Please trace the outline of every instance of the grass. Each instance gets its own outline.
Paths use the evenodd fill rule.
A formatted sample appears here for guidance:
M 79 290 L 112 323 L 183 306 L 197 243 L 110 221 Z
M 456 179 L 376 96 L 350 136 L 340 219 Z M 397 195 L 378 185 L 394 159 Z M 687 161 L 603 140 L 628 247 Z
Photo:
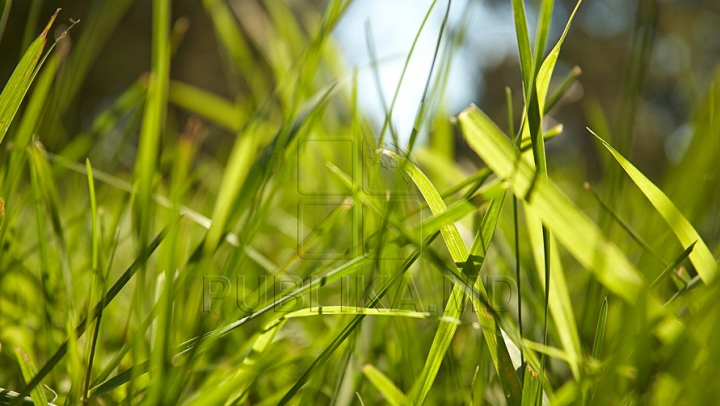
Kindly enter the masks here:
M 594 186 L 566 181 L 572 165 L 555 167 L 544 144 L 563 142 L 563 128 L 549 119 L 582 71 L 576 66 L 564 79 L 553 73 L 581 2 L 577 2 L 557 43 L 547 45 L 555 1 L 545 0 L 528 9 L 522 0 L 512 0 L 521 74 L 507 87 L 507 123 L 498 124 L 474 104 L 448 120 L 445 87 L 457 47 L 470 34 L 466 26 L 451 30 L 447 19 L 456 3 L 432 1 L 405 58 L 403 73 L 390 102 L 381 99 L 386 118 L 377 124 L 364 115 L 358 100 L 358 71 L 371 69 L 379 88 L 381 64 L 369 22 L 364 32 L 371 64 L 346 70 L 331 34 L 353 1 L 332 0 L 323 8 L 271 0 L 243 3 L 241 12 L 224 0 L 202 0 L 225 68 L 229 99 L 173 77 L 174 54 L 191 32 L 186 17 L 173 21 L 172 0 L 153 1 L 150 69 L 80 130 L 65 121 L 87 76 L 133 1 L 97 1 L 77 28 L 78 40 L 70 47 L 49 40 L 58 12 L 51 17 L 43 30 L 24 35 L 27 48 L 0 95 L 0 194 L 4 217 L 0 225 L 0 404 L 177 404 L 181 405 L 236 404 L 470 404 L 474 405 L 711 404 L 718 395 L 720 307 L 717 303 L 718 226 L 710 220 L 719 197 L 704 180 L 716 173 L 718 86 L 710 84 L 691 121 L 696 131 L 685 158 L 663 179 L 653 182 L 630 161 L 633 107 L 622 111 L 613 129 L 599 104 L 588 105 L 588 118 L 605 166 L 604 179 Z M 422 97 L 407 146 L 394 126 L 393 111 L 418 39 L 433 15 L 442 19 L 429 72 Z M 628 66 L 622 104 L 630 107 L 647 69 L 648 28 L 658 5 L 649 0 L 641 6 L 632 51 L 644 57 Z M 475 168 L 455 162 L 455 131 L 478 158 Z M 25 30 L 36 30 L 42 3 L 34 0 Z M 6 0 L 0 20 L 0 35 L 15 9 Z M 527 20 L 530 13 L 538 13 L 533 47 Z M 512 92 L 522 94 L 523 108 L 514 110 Z M 511 301 L 498 301 L 506 284 Z

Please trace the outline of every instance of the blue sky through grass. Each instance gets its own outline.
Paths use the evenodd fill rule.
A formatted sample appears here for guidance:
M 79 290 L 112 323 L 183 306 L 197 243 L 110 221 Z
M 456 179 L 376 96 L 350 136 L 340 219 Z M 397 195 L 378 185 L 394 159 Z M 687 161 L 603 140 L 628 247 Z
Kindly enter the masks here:
M 369 66 L 371 59 L 366 40 L 366 21 L 371 23 L 377 57 L 380 62 L 379 70 L 383 95 L 389 105 L 401 75 L 406 56 L 432 0 L 364 0 L 354 2 L 335 31 L 335 37 L 340 44 L 348 67 L 361 66 L 359 76 L 359 99 L 361 107 L 379 128 L 383 124 L 384 114 L 373 72 Z M 517 49 L 510 3 L 494 5 L 489 2 L 466 0 L 454 0 L 452 5 L 446 34 L 459 29 L 463 22 L 468 22 L 468 38 L 455 52 L 442 107 L 455 114 L 472 102 L 477 102 L 484 89 L 483 71 L 499 67 L 508 58 L 517 59 Z M 398 97 L 392 120 L 402 143 L 407 143 L 427 76 L 430 68 L 437 38 L 447 5 L 446 1 L 438 1 L 420 37 Z M 563 6 L 557 3 L 551 40 L 559 35 L 567 13 Z M 531 12 L 529 25 L 534 26 Z
M 406 57 L 415 36 L 432 1 L 428 0 L 365 0 L 354 3 L 335 31 L 335 35 L 343 50 L 347 65 L 364 67 L 359 72 L 359 99 L 362 108 L 379 127 L 383 123 L 384 113 L 372 69 L 368 67 L 371 59 L 366 40 L 366 20 L 371 24 L 377 57 L 381 62 L 379 69 L 383 94 L 389 105 L 401 75 Z M 459 28 L 466 11 L 470 13 L 470 31 L 481 27 L 486 34 L 481 36 L 473 35 L 455 54 L 446 90 L 445 107 L 454 114 L 475 100 L 476 95 L 482 92 L 483 82 L 481 73 L 476 67 L 495 67 L 514 52 L 514 46 L 511 15 L 503 10 L 474 2 L 468 7 L 468 0 L 455 0 L 452 5 L 448 26 L 451 31 Z M 431 64 L 438 34 L 446 8 L 446 1 L 438 1 L 420 37 L 400 91 L 393 116 L 393 122 L 403 143 L 408 141 L 417 109 Z

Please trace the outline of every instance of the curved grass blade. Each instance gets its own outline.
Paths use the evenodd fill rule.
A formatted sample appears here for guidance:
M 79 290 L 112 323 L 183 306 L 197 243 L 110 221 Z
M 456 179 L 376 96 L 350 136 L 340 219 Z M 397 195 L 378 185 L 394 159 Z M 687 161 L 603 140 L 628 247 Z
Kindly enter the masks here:
M 201 342 L 205 345 L 215 339 L 223 336 L 268 312 L 286 303 L 296 297 L 321 286 L 335 282 L 344 276 L 349 275 L 366 266 L 372 264 L 373 260 L 367 257 L 371 257 L 376 253 L 372 252 L 367 256 L 363 255 L 355 258 L 329 272 L 320 278 L 316 278 L 307 284 L 282 296 L 268 305 L 257 311 L 225 326 L 206 333 L 202 338 L 196 337 L 185 342 L 179 346 L 180 354 L 188 352 L 197 344 Z M 426 238 L 433 238 L 433 234 L 439 231 L 442 226 L 464 217 L 475 209 L 474 205 L 467 203 L 453 205 L 443 214 L 424 220 L 416 230 L 417 235 L 421 231 Z M 385 253 L 392 253 L 391 248 L 385 248 Z
M 582 0 L 578 0 L 571 14 L 560 38 L 548 55 L 538 70 L 536 84 L 538 100 L 540 111 L 545 111 L 546 100 L 551 77 L 558 59 L 560 51 L 571 25 L 582 2 Z
M 473 303 L 476 307 L 478 317 L 483 328 L 484 336 L 491 353 L 495 367 L 502 384 L 507 399 L 510 404 L 519 404 L 521 395 L 519 382 L 503 339 L 498 321 L 491 313 L 486 305 L 489 301 L 481 279 L 476 276 L 475 287 L 483 297 L 482 301 L 473 297 Z M 441 232 L 452 258 L 463 271 L 471 274 L 480 269 L 494 232 L 504 202 L 505 194 L 495 198 L 482 221 L 481 229 L 469 252 L 455 225 L 451 223 L 442 226 Z M 439 368 L 456 330 L 456 326 L 449 323 L 441 323 L 436 334 L 423 370 L 411 393 L 411 401 L 414 405 L 423 403 L 437 374 Z M 425 199 L 434 215 L 440 215 L 448 209 L 440 195 L 424 173 L 412 164 L 391 151 L 383 150 L 382 152 L 398 161 L 414 182 Z M 452 318 L 459 318 L 468 300 L 463 288 L 458 282 L 453 290 L 443 315 Z
M 33 41 L 15 69 L 0 95 L 0 141 L 1 143 L 12 121 L 40 66 L 40 62 L 42 57 L 47 35 L 60 10 L 59 8 L 52 17 L 39 37 Z
M 362 372 L 375 388 L 380 392 L 390 405 L 395 406 L 403 406 L 408 404 L 407 398 L 384 373 L 370 364 L 367 364 L 362 367 Z
M 592 350 L 592 356 L 597 359 L 601 359 L 601 354 L 604 338 L 607 321 L 608 311 L 608 301 L 606 297 L 601 306 L 600 313 L 598 317 L 598 321 L 594 340 Z
M 537 72 L 536 83 L 531 90 L 530 102 L 528 106 L 527 115 L 529 117 L 530 133 L 535 161 L 538 170 L 536 174 L 547 180 L 547 167 L 544 141 L 542 137 L 542 116 L 545 111 L 545 105 L 550 79 L 554 70 L 560 50 L 572 22 L 582 0 L 578 0 L 574 9 L 559 40 L 543 63 L 539 65 L 542 58 L 551 20 L 553 1 L 542 1 L 540 21 L 538 27 L 537 42 L 535 52 L 535 64 L 534 68 Z M 543 337 L 543 344 L 547 344 L 548 325 L 551 290 L 553 285 L 551 281 L 552 268 L 551 264 L 556 262 L 551 254 L 552 237 L 548 230 L 547 225 L 543 224 L 542 231 L 544 254 L 545 286 L 545 303 Z M 566 325 L 562 327 L 563 337 L 570 338 L 572 344 L 568 343 L 576 356 L 579 351 L 579 340 L 575 334 L 573 341 L 571 331 L 577 330 Z M 554 299 L 556 306 L 568 310 L 569 302 L 566 286 L 560 286 L 566 289 L 560 296 L 552 294 L 555 298 L 564 297 L 563 304 Z M 556 314 L 565 314 L 564 321 L 572 320 L 572 314 L 558 310 Z M 543 353 L 540 375 L 544 377 L 545 357 Z M 575 375 L 580 374 L 576 365 L 570 364 Z M 536 118 L 535 114 L 541 116 Z M 565 285 L 563 280 L 561 285 Z
M 612 218 L 638 243 L 641 247 L 655 259 L 665 266 L 666 261 L 656 254 L 645 240 L 621 217 L 617 211 L 610 207 L 593 187 L 587 182 L 583 185 L 585 189 L 590 191 L 600 205 L 604 212 L 608 214 Z
M 642 285 L 642 277 L 635 267 L 614 244 L 605 238 L 598 226 L 591 221 L 579 208 L 568 199 L 552 181 L 543 179 L 536 182 L 535 190 L 527 204 L 534 209 L 543 222 L 555 236 L 585 268 L 594 272 L 597 278 L 613 292 L 630 303 L 636 300 L 638 290 Z M 508 181 L 515 195 L 521 198 L 525 198 L 535 176 L 534 170 L 521 158 L 518 151 L 507 139 L 497 126 L 481 111 L 474 105 L 461 113 L 458 118 L 461 130 L 471 146 L 496 175 Z
M 307 381 L 314 370 L 325 362 L 329 357 L 347 338 L 367 315 L 360 313 L 354 317 L 352 321 L 348 324 L 323 352 L 310 366 L 303 375 L 283 397 L 279 404 L 284 404 L 288 402 Z M 371 299 L 367 306 L 368 311 L 378 312 L 374 308 L 391 288 L 420 256 L 421 249 L 417 248 L 405 261 L 403 265 L 396 274 L 385 283 L 376 296 Z M 255 351 L 249 355 L 247 359 L 242 363 L 245 365 L 251 365 L 255 363 L 260 354 L 256 354 L 258 349 L 263 349 L 269 344 L 268 340 L 272 340 L 271 333 L 273 338 L 277 331 L 277 327 L 269 330 L 265 330 L 265 333 L 255 341 L 254 346 Z M 287 321 L 286 317 L 274 321 L 274 323 L 283 324 Z M 424 245 L 429 244 L 436 236 L 431 236 Z M 238 382 L 242 382 L 242 376 L 236 376 Z
M 16 346 L 15 350 L 18 363 L 19 363 L 22 375 L 26 382 L 30 381 L 37 372 L 33 362 L 27 354 L 23 350 Z M 41 387 L 35 387 L 30 393 L 34 402 L 43 405 L 47 404 L 48 401 Z
M 647 198 L 671 228 L 682 245 L 686 249 L 694 244 L 696 245 L 689 256 L 698 273 L 706 284 L 710 282 L 716 277 L 718 265 L 712 254 L 700 236 L 690 223 L 664 193 L 607 142 L 589 130 L 604 145 Z
M 554 0 L 542 0 L 536 32 L 536 40 L 534 52 L 534 69 L 539 69 L 545 55 L 545 49 L 550 29 L 554 4 Z
M 26 157 L 24 150 L 30 142 L 40 119 L 42 111 L 56 75 L 60 60 L 57 56 L 53 55 L 48 60 L 44 70 L 38 76 L 27 104 L 13 137 L 12 142 L 16 148 L 12 148 L 9 152 L 5 181 L 2 188 L 5 196 L 10 196 L 15 195 L 15 189 L 17 185 L 17 180 L 20 175 L 22 162 Z

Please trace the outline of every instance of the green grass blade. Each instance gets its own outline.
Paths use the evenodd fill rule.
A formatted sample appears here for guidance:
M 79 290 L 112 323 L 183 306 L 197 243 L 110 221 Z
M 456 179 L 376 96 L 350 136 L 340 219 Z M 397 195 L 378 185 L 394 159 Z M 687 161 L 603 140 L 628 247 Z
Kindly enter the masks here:
M 288 320 L 308 317 L 334 315 L 345 315 L 383 317 L 398 317 L 425 320 L 439 320 L 457 325 L 466 324 L 458 319 L 453 319 L 445 316 L 439 317 L 427 313 L 404 310 L 395 310 L 342 306 L 323 306 L 315 308 L 306 308 L 288 314 L 270 322 L 263 328 L 261 333 L 255 340 L 249 354 L 245 359 L 241 367 L 231 376 L 223 380 L 222 384 L 214 390 L 212 394 L 207 394 L 203 396 L 197 396 L 186 405 L 193 405 L 216 404 L 227 398 L 230 393 L 244 392 L 249 381 L 248 379 L 254 372 L 249 368 L 256 364 L 261 356 L 265 353 L 279 332 L 285 325 Z M 398 393 L 403 400 L 404 395 L 388 380 L 393 387 L 396 393 L 390 393 L 392 398 L 396 400 Z M 407 404 L 402 401 L 398 405 Z M 480 328 L 476 324 L 474 328 Z
M 554 4 L 554 0 L 542 0 L 536 35 L 536 42 L 534 52 L 535 61 L 533 66 L 537 70 L 541 65 L 545 54 L 545 50 L 550 29 L 553 9 Z
M 635 301 L 638 289 L 642 286 L 642 279 L 637 269 L 614 244 L 606 239 L 599 228 L 549 180 L 538 180 L 528 205 L 533 208 L 546 226 L 552 231 L 555 236 L 585 268 L 594 272 L 596 277 L 612 291 L 631 303 Z M 524 199 L 536 176 L 534 170 L 520 157 L 519 153 L 490 119 L 474 105 L 460 114 L 459 119 L 461 130 L 472 148 L 498 176 L 508 181 L 515 195 Z
M 95 305 L 87 318 L 83 319 L 78 325 L 75 330 L 76 337 L 80 338 L 85 331 L 87 327 L 88 322 L 96 318 L 104 308 L 106 308 L 127 284 L 157 248 L 165 237 L 165 230 L 163 230 L 138 257 L 117 280 L 104 296 L 101 302 Z M 50 358 L 40 370 L 25 387 L 21 390 L 17 401 L 13 404 L 17 404 L 19 400 L 28 395 L 57 365 L 67 353 L 68 349 L 68 342 L 64 341 L 57 349 Z
M 15 402 L 19 402 L 17 404 L 25 406 L 32 406 L 37 405 L 33 401 L 31 397 L 25 397 L 21 400 L 17 401 L 19 394 L 13 391 L 1 388 L 0 389 L 0 404 L 4 405 L 11 404 Z M 48 406 L 57 406 L 53 403 L 47 403 Z
M 19 108 L 21 103 L 31 84 L 39 67 L 39 63 L 42 57 L 47 35 L 52 25 L 60 10 L 58 9 L 52 17 L 39 37 L 33 41 L 15 69 L 0 95 L 0 141 L 1 143 Z
M 537 77 L 533 76 L 526 80 L 533 80 L 533 88 L 526 91 L 525 95 L 528 105 L 525 112 L 525 121 L 522 130 L 522 143 L 526 143 L 526 140 L 533 140 L 534 129 L 538 131 L 538 135 L 541 128 L 541 118 L 535 117 L 536 113 L 541 116 L 540 112 L 546 113 L 547 108 L 546 101 L 551 78 L 558 59 L 561 48 L 582 0 L 579 0 L 569 18 L 561 37 L 537 70 Z M 544 157 L 544 146 L 539 145 L 535 148 L 542 148 L 542 151 L 533 152 L 536 157 Z M 537 111 L 531 104 L 537 102 Z M 518 1 L 519 4 L 518 9 L 522 6 L 522 1 Z M 530 117 L 532 122 L 528 122 L 527 117 Z M 541 166 L 545 162 L 541 160 Z M 516 18 L 516 24 L 518 24 L 517 17 Z M 520 31 L 517 36 L 521 36 Z M 551 101 L 551 103 L 556 103 L 556 101 Z
M 44 0 L 32 0 L 26 23 L 23 34 L 22 41 L 21 49 L 26 49 L 31 43 L 34 39 L 38 23 L 39 23 L 40 15 Z
M 47 214 L 50 218 L 50 222 L 55 233 L 60 250 L 60 268 L 66 295 L 69 314 L 73 315 L 74 309 L 73 301 L 69 299 L 74 297 L 72 293 L 73 280 L 72 275 L 72 268 L 70 262 L 70 254 L 68 248 L 65 227 L 62 221 L 62 214 L 60 195 L 54 180 L 52 169 L 48 161 L 47 155 L 42 145 L 38 142 L 29 148 L 30 157 L 37 179 L 37 183 L 42 201 L 45 203 Z
M 203 343 L 212 342 L 212 339 L 221 337 L 293 299 L 293 298 L 306 293 L 322 285 L 334 283 L 344 276 L 353 274 L 364 267 L 372 264 L 373 260 L 368 258 L 369 256 L 362 255 L 351 260 L 326 273 L 322 278 L 316 279 L 290 292 L 248 316 L 217 329 L 209 332 L 203 338 Z M 439 231 L 443 226 L 466 216 L 476 208 L 472 204 L 462 203 L 450 207 L 447 211 L 440 215 L 425 220 L 416 228 L 417 232 L 421 231 L 425 239 Z M 186 352 L 193 348 L 201 340 L 197 337 L 183 343 L 180 347 L 181 353 Z
M 689 257 L 704 282 L 709 283 L 715 278 L 718 266 L 712 254 L 698 233 L 666 195 L 644 175 L 608 143 L 593 133 L 604 145 L 668 224 L 685 249 L 695 244 L 694 248 Z
M 216 35 L 224 50 L 228 52 L 233 61 L 245 80 L 250 92 L 256 100 L 262 100 L 264 96 L 268 93 L 268 87 L 258 68 L 249 45 L 239 28 L 235 18 L 227 2 L 222 0 L 203 0 L 203 4 L 209 15 L 212 21 Z
M 545 111 L 545 105 L 550 81 L 559 56 L 560 51 L 574 18 L 583 0 L 578 0 L 570 16 L 563 32 L 560 38 L 548 55 L 538 70 L 537 77 L 537 94 L 540 107 L 540 111 Z
M 390 405 L 395 406 L 403 406 L 407 404 L 407 398 L 384 373 L 370 364 L 367 364 L 362 367 L 362 372 L 375 388 L 380 392 Z
M 171 11 L 170 0 L 159 0 L 153 2 L 152 71 L 149 81 L 143 121 L 138 144 L 138 150 L 134 175 L 137 182 L 137 194 L 135 216 L 135 223 L 136 231 L 140 240 L 140 246 L 144 248 L 152 228 L 151 205 L 153 188 L 160 138 L 164 128 L 170 69 L 170 21 Z
M 278 404 L 284 404 L 288 402 L 307 381 L 315 369 L 326 362 L 329 357 L 347 338 L 359 325 L 366 316 L 371 312 L 378 313 L 374 308 L 391 288 L 404 274 L 419 257 L 422 248 L 417 248 L 404 262 L 402 266 L 383 286 L 379 291 L 369 302 L 366 309 L 357 314 L 333 340 L 330 344 L 310 366 L 303 375 L 283 397 Z M 250 355 L 246 359 L 243 363 L 245 365 L 251 365 L 255 363 L 260 355 L 265 349 L 279 329 L 287 321 L 287 317 L 283 317 L 272 322 L 268 327 L 274 326 L 275 328 L 265 329 L 263 334 L 254 342 L 253 347 L 256 351 Z M 247 374 L 241 371 L 232 378 L 240 383 L 246 378 Z M 428 245 L 436 236 L 431 236 L 424 245 Z M 332 282 L 323 277 L 323 284 Z M 304 289 L 302 288 L 296 291 L 296 293 Z
M 89 159 L 87 159 L 86 164 L 91 214 L 92 246 L 91 263 L 93 274 L 90 293 L 88 299 L 88 304 L 94 301 L 97 288 L 104 289 L 103 278 L 101 272 L 99 260 L 101 239 L 100 228 L 97 209 L 97 204 L 94 181 L 92 173 L 92 167 Z M 99 314 L 96 323 L 93 336 L 88 342 L 88 358 L 83 390 L 83 399 L 87 399 L 88 397 L 93 365 L 99 332 L 99 324 L 101 320 L 101 314 Z
M 439 30 L 433 57 L 426 81 L 425 86 L 416 115 L 413 127 L 408 144 L 407 153 L 411 154 L 414 148 L 417 137 L 425 120 L 429 104 L 428 95 L 435 67 L 443 36 L 451 9 L 452 0 L 448 0 L 446 11 Z
M 526 17 L 524 2 L 523 0 L 512 0 L 512 7 L 518 45 L 519 56 L 523 81 L 524 90 L 523 95 L 528 96 L 530 87 L 533 82 L 533 60 L 529 34 Z
M 230 101 L 201 89 L 194 86 L 177 81 L 171 80 L 169 84 L 168 97 L 168 101 L 191 112 L 199 115 L 209 120 L 218 124 L 228 130 L 238 133 L 247 119 L 239 108 L 238 108 Z
M 550 241 L 550 268 L 551 272 L 550 285 L 549 309 L 554 323 L 553 323 L 564 349 L 568 355 L 568 363 L 574 378 L 579 379 L 580 375 L 581 346 L 568 286 L 560 259 L 559 251 L 555 242 L 555 238 L 551 236 Z M 544 249 L 542 234 L 542 225 L 539 218 L 532 207 L 525 207 L 527 225 L 532 251 L 534 255 L 539 280 L 543 279 Z
M 204 248 L 205 253 L 210 253 L 214 252 L 218 245 L 223 234 L 228 227 L 227 222 L 236 199 L 245 182 L 257 153 L 258 135 L 257 131 L 247 131 L 238 136 L 232 151 L 226 168 L 224 173 L 212 217 L 212 224 L 208 232 Z
M 601 354 L 605 333 L 607 321 L 608 311 L 608 301 L 605 297 L 601 306 L 596 329 L 595 336 L 592 349 L 592 356 L 600 361 L 601 358 Z
M 10 152 L 9 162 L 7 164 L 6 182 L 2 184 L 6 196 L 15 194 L 14 192 L 18 178 L 20 174 L 22 162 L 26 158 L 25 149 L 29 144 L 40 120 L 41 113 L 55 78 L 58 66 L 60 62 L 56 56 L 51 56 L 36 81 L 28 102 L 12 141 L 15 146 Z
M 628 222 L 621 217 L 619 213 L 610 206 L 587 181 L 584 185 L 585 189 L 590 191 L 600 205 L 604 212 L 612 217 L 643 249 L 659 262 L 664 265 L 667 264 L 665 260 L 657 254 L 654 251 L 644 239 L 632 227 Z
M 411 163 L 405 160 L 394 152 L 387 150 L 382 150 L 382 153 L 386 154 L 400 163 L 416 185 L 425 199 L 433 215 L 437 216 L 447 211 L 447 207 L 436 189 L 424 173 Z M 468 256 L 468 250 L 457 228 L 452 222 L 441 227 L 441 232 L 452 258 L 456 263 L 461 264 L 467 260 Z
M 664 271 L 659 274 L 651 284 L 650 287 L 652 288 L 656 286 L 668 275 L 676 268 L 686 259 L 687 259 L 692 252 L 695 246 L 695 243 L 693 243 L 678 256 L 675 261 L 674 261 L 666 267 Z
M 581 76 L 582 72 L 581 68 L 578 66 L 574 66 L 566 77 L 563 82 L 560 86 L 553 94 L 549 96 L 545 104 L 544 109 L 544 114 L 548 114 L 557 104 L 560 101 L 570 88 L 577 80 Z
M 15 350 L 18 363 L 19 363 L 22 374 L 26 382 L 30 381 L 37 371 L 31 359 L 23 350 L 16 346 Z M 48 401 L 41 387 L 36 387 L 29 393 L 36 404 L 46 405 Z
M 0 43 L 1 43 L 3 35 L 5 31 L 6 26 L 9 16 L 12 4 L 12 0 L 6 0 L 3 9 L 2 14 L 0 17 Z
M 537 372 L 529 365 L 525 365 L 524 368 L 523 391 L 522 394 L 522 406 L 533 406 L 537 405 L 537 401 L 541 385 L 540 384 L 541 382 Z
M 473 297 L 473 303 L 476 307 L 488 346 L 509 403 L 520 404 L 520 386 L 500 331 L 497 319 L 490 314 L 485 303 L 489 303 L 481 278 L 477 278 L 475 286 L 484 296 L 484 303 Z M 468 250 L 455 225 L 451 223 L 443 226 L 441 232 L 452 257 L 456 264 L 461 267 L 467 266 L 476 270 L 480 268 L 493 235 L 505 197 L 504 194 L 494 200 L 483 221 L 472 251 Z M 429 391 L 456 330 L 456 326 L 449 323 L 441 323 L 436 334 L 423 370 L 414 387 L 411 398 L 413 404 L 422 404 Z M 416 185 L 425 199 L 434 215 L 440 215 L 448 209 L 440 195 L 425 174 L 408 161 L 390 151 L 383 150 L 383 153 L 397 160 Z M 464 308 L 463 304 L 467 302 L 463 287 L 457 284 L 452 293 L 444 313 L 447 317 L 458 318 Z
M 48 241 L 45 237 L 46 229 L 45 214 L 43 208 L 43 199 L 38 170 L 34 152 L 35 149 L 28 147 L 28 153 L 30 156 L 29 162 L 31 187 L 35 204 L 36 229 L 40 256 L 40 277 L 43 296 L 43 300 L 45 321 L 49 326 L 50 322 L 50 311 L 54 303 L 54 291 L 53 287 L 56 283 L 53 277 L 56 273 L 51 270 L 52 264 L 49 257 Z M 30 394 L 24 393 L 23 396 Z
M 501 329 L 499 323 L 499 316 L 490 307 L 486 291 L 482 283 L 482 278 L 477 277 L 473 290 L 478 291 L 481 297 L 473 294 L 471 299 L 483 331 L 483 336 L 487 344 L 498 377 L 501 383 L 507 403 L 511 405 L 522 403 L 521 383 L 515 371 L 520 365 L 515 366 L 510 351 L 516 352 L 519 357 L 517 363 L 520 364 L 523 358 L 523 354 L 506 336 Z M 477 273 L 481 268 L 488 248 L 498 222 L 505 199 L 505 192 L 503 195 L 492 200 L 487 212 L 480 225 L 480 230 L 473 243 L 468 261 L 469 266 L 471 260 L 478 263 L 472 267 Z
M 90 392 L 90 398 L 96 398 L 113 390 L 129 382 L 132 378 L 134 374 L 137 375 L 147 372 L 149 370 L 150 362 L 141 362 L 119 373 L 112 378 L 92 388 Z

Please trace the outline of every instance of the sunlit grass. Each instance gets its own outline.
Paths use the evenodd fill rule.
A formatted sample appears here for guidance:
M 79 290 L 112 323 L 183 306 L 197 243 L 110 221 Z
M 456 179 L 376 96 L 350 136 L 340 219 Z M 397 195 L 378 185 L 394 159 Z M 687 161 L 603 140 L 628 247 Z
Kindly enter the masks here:
M 655 185 L 623 155 L 629 146 L 612 147 L 616 128 L 631 134 L 624 115 L 614 129 L 598 104 L 587 108 L 607 175 L 595 186 L 554 182 L 554 176 L 577 168 L 553 166 L 544 150 L 547 142 L 563 143 L 563 126 L 547 120 L 581 72 L 577 66 L 564 78 L 553 75 L 576 12 L 571 13 L 559 41 L 547 45 L 554 0 L 543 0 L 535 10 L 512 0 L 521 74 L 507 89 L 508 123 L 497 124 L 474 104 L 450 119 L 443 109 L 454 44 L 472 33 L 446 26 L 452 2 L 432 1 L 417 36 L 432 12 L 444 12 L 432 63 L 424 88 L 411 134 L 400 138 L 392 118 L 401 82 L 390 100 L 380 100 L 386 115 L 380 124 L 366 118 L 358 101 L 358 69 L 372 69 L 381 85 L 371 26 L 364 32 L 371 64 L 344 72 L 332 35 L 353 0 L 331 0 L 321 11 L 309 2 L 248 1 L 234 8 L 224 0 L 203 0 L 228 72 L 228 89 L 237 89 L 232 100 L 172 78 L 173 55 L 189 32 L 187 18 L 172 21 L 172 0 L 153 1 L 151 71 L 131 85 L 79 135 L 63 119 L 87 73 L 133 1 L 97 1 L 73 46 L 57 47 L 47 38 L 58 14 L 29 46 L 0 95 L 0 196 L 4 205 L 0 233 L 0 404 L 392 404 L 712 404 L 717 397 L 718 352 L 717 253 L 706 216 L 718 203 L 705 178 L 716 172 L 718 87 L 710 85 L 692 120 L 696 133 L 683 161 Z M 475 167 L 455 162 L 456 132 L 481 163 Z M 625 97 L 632 98 L 643 68 L 630 64 Z M 533 47 L 527 14 L 537 12 Z M 513 92 L 524 96 L 522 110 L 513 109 Z M 416 43 L 408 44 L 406 69 Z M 647 53 L 639 39 L 634 51 Z

